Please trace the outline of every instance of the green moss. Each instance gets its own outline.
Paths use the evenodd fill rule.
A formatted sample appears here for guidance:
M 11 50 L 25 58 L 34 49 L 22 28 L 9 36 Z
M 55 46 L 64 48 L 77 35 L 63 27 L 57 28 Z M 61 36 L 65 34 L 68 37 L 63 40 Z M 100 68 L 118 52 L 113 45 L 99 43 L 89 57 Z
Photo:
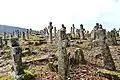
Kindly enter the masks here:
M 4 53 L 10 53 L 10 50 L 4 50 Z
M 34 76 L 35 74 L 30 70 L 24 70 L 24 72 L 25 74 Z
M 107 74 L 114 75 L 118 75 L 116 76 L 120 75 L 120 71 L 112 71 L 104 69 L 100 69 L 96 72 L 99 73 Z

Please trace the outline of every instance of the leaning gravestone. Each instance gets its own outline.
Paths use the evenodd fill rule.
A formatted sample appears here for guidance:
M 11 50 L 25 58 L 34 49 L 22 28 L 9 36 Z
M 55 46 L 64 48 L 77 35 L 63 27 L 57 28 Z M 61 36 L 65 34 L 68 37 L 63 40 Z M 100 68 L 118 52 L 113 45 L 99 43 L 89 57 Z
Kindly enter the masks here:
M 45 36 L 48 36 L 49 34 L 47 27 L 45 27 Z
M 100 29 L 98 30 L 99 36 L 99 44 L 100 48 L 103 58 L 104 68 L 108 70 L 115 71 L 116 71 L 115 63 L 114 62 L 112 56 L 110 52 L 109 46 L 105 43 L 106 35 L 106 30 L 104 29 Z M 117 76 L 105 75 L 108 79 L 113 80 L 119 80 L 119 78 Z
M 12 64 L 13 74 L 12 75 L 14 76 L 14 80 L 22 80 L 22 76 L 24 76 L 21 74 L 24 74 L 22 63 L 21 49 L 19 46 L 20 46 L 18 40 L 18 38 L 12 38 L 11 41 L 11 52 L 12 60 Z
M 40 36 L 43 37 L 45 36 L 44 30 L 40 30 Z

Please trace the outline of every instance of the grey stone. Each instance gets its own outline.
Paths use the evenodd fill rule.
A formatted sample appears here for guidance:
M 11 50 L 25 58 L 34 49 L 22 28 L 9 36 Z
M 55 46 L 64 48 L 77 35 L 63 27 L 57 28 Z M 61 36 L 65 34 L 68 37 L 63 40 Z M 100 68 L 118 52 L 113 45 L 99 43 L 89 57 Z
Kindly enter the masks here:
M 27 38 L 28 40 L 29 38 L 29 30 L 28 28 L 26 32 Z
M 84 31 L 83 24 L 81 24 L 80 27 L 80 39 L 83 40 L 85 39 L 85 37 L 84 34 L 85 36 Z
M 56 27 L 54 27 L 54 37 L 56 37 Z
M 59 54 L 58 55 L 58 69 L 59 79 L 62 80 L 67 80 L 68 72 L 68 60 L 66 46 L 67 46 L 66 43 L 66 26 L 65 28 L 63 24 L 62 23 L 62 28 L 60 29 L 59 34 L 58 47 Z
M 100 29 L 98 30 L 99 34 L 99 44 L 100 48 L 103 58 L 104 68 L 108 70 L 116 71 L 115 63 L 114 62 L 112 56 L 110 52 L 109 46 L 105 43 L 106 37 L 106 33 L 105 35 L 106 30 L 104 29 Z M 108 79 L 113 80 L 119 80 L 118 76 L 105 75 Z
M 48 27 L 49 31 L 49 38 L 48 42 L 51 43 L 52 43 L 52 28 L 53 30 L 52 22 L 50 22 Z
M 12 69 L 14 74 L 13 75 L 15 80 L 21 80 L 20 77 L 23 73 L 24 74 L 22 63 L 22 57 L 21 52 L 21 48 L 19 47 L 19 43 L 18 38 L 12 38 L 11 41 L 11 49 L 12 63 Z
M 108 30 L 107 35 L 107 41 L 106 39 L 107 44 L 111 46 L 112 45 L 117 45 L 116 36 L 115 35 L 115 31 L 113 30 L 112 29 L 110 33 Z
M 22 33 L 23 40 L 27 39 L 25 37 L 25 32 L 22 32 Z

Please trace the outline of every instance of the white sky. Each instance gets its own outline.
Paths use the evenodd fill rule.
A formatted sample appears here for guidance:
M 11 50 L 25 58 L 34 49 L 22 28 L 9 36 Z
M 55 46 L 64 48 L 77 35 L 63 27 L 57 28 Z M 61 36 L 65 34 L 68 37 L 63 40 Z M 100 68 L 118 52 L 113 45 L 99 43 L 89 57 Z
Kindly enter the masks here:
M 120 24 L 119 22 L 120 20 L 120 5 L 119 0 L 117 3 L 116 1 L 118 0 L 0 0 L 0 24 L 5 25 L 15 26 L 20 27 L 27 28 L 31 28 L 35 30 L 38 30 L 43 29 L 43 28 L 48 26 L 50 21 L 51 21 L 53 22 L 53 26 L 55 26 L 58 28 L 62 27 L 61 26 L 61 24 L 63 24 L 67 27 L 68 31 L 69 31 L 72 24 L 74 23 L 75 25 L 75 27 L 79 28 L 79 25 L 82 23 L 84 25 L 85 29 L 91 30 L 97 21 L 98 22 L 102 24 L 104 28 L 109 29 L 113 29 L 113 27 L 119 28 Z

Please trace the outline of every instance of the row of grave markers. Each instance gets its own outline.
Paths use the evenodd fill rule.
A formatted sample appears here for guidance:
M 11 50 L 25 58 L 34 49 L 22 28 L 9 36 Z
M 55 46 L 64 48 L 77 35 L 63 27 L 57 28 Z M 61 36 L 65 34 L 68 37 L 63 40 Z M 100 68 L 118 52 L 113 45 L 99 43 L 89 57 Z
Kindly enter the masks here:
M 91 34 L 94 34 L 91 36 L 93 40 L 98 40 L 98 43 L 101 48 L 101 52 L 102 52 L 104 56 L 105 54 L 104 64 L 105 68 L 109 70 L 116 70 L 115 67 L 114 63 L 112 59 L 112 58 L 107 56 L 107 60 L 106 58 L 106 54 L 108 55 L 110 55 L 109 48 L 108 46 L 103 46 L 106 45 L 106 38 L 107 40 L 107 44 L 110 45 L 115 45 L 116 43 L 116 34 L 117 34 L 115 30 L 111 30 L 111 31 L 106 33 L 106 30 L 101 27 L 103 26 L 98 24 L 98 22 L 92 31 Z M 68 70 L 66 69 L 69 69 L 67 63 L 67 56 L 66 58 L 67 54 L 66 47 L 67 37 L 66 32 L 66 28 L 63 23 L 62 26 L 63 27 L 59 30 L 58 31 L 58 48 L 59 52 L 58 63 L 58 72 L 60 76 L 60 80 L 66 80 L 67 78 Z M 12 38 L 10 39 L 11 43 L 11 53 L 13 65 L 13 73 L 15 80 L 20 80 L 22 74 L 24 74 L 23 67 L 22 68 L 21 50 L 19 44 L 19 40 L 17 39 L 21 36 L 20 35 L 18 31 L 17 32 L 17 36 L 18 38 Z M 49 35 L 49 43 L 52 43 L 52 30 L 53 28 L 52 23 L 51 21 L 49 27 L 48 25 L 48 30 L 47 35 Z M 80 25 L 80 31 L 81 39 L 84 39 L 84 30 L 83 25 Z M 29 35 L 33 34 L 31 29 L 29 33 L 29 31 L 27 28 L 27 37 L 29 40 Z M 71 28 L 72 30 L 71 29 L 71 34 L 75 34 L 74 31 L 75 28 L 73 24 L 73 28 Z M 0 37 L 0 41 L 1 45 L 3 44 L 2 41 L 2 37 Z M 23 32 L 23 39 L 25 39 L 25 32 Z M 4 33 L 4 40 L 6 40 L 6 33 Z M 55 31 L 54 33 L 57 35 L 56 32 L 56 27 L 55 29 L 54 27 Z M 105 51 L 105 50 L 108 50 L 107 54 Z M 47 32 L 47 27 L 46 30 Z M 7 45 L 7 42 L 6 43 Z M 108 44 L 109 43 L 111 44 Z
M 89 39 L 96 40 L 98 38 L 97 33 L 96 33 L 98 29 L 102 29 L 102 25 L 100 24 L 99 26 L 99 23 L 96 23 L 96 25 L 91 32 L 90 34 L 89 31 L 88 31 L 83 28 L 83 24 L 80 25 L 80 29 L 76 29 L 76 33 L 75 32 L 75 28 L 74 23 L 71 28 L 70 34 L 73 35 L 74 38 L 75 36 L 77 34 L 81 40 L 84 40 L 86 36 L 87 40 L 89 36 L 91 38 Z M 52 43 L 53 37 L 56 37 L 57 37 L 58 30 L 57 32 L 56 27 L 53 27 L 52 22 L 50 22 L 48 28 L 46 26 L 43 30 L 39 30 L 41 31 L 39 32 L 41 36 L 42 34 L 43 38 L 45 36 L 49 36 L 48 41 L 50 43 Z M 114 28 L 113 30 L 106 32 L 107 36 L 106 34 L 107 38 L 107 41 L 109 45 L 113 45 L 116 44 L 116 38 L 114 37 L 119 37 L 120 30 L 118 31 Z M 26 32 L 20 32 L 19 30 L 13 31 L 13 34 L 12 32 L 11 37 L 17 36 L 15 37 L 21 38 L 22 36 L 23 40 L 28 39 L 31 37 L 28 35 L 32 35 L 33 34 L 33 30 L 31 29 L 27 29 Z M 9 35 L 5 32 L 3 33 L 4 37 L 1 41 L 1 36 L 0 38 L 0 42 L 2 46 L 2 40 L 4 40 L 6 45 L 7 45 L 7 40 L 8 40 L 6 36 Z M 52 31 L 54 28 L 54 36 L 53 35 Z M 64 24 L 61 25 L 64 26 Z M 112 41 L 114 42 L 111 42 Z

